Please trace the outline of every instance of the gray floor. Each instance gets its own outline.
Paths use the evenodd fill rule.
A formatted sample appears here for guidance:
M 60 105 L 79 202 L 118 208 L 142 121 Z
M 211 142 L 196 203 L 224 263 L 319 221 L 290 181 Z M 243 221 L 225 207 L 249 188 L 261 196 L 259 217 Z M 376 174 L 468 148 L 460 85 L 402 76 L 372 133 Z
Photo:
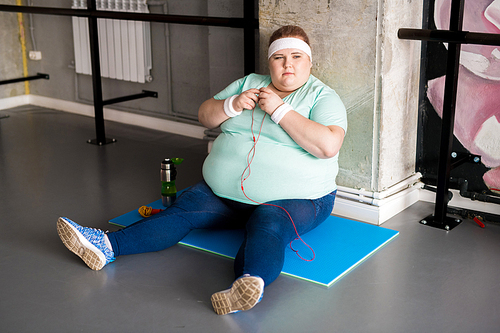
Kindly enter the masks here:
M 200 168 L 206 152 L 206 142 L 114 123 L 106 123 L 107 136 L 118 139 L 117 143 L 100 147 L 87 144 L 86 140 L 95 137 L 93 119 L 35 107 L 24 107 L 0 113 L 11 116 L 0 121 L 0 332 L 374 332 L 500 332 L 500 226 L 490 224 L 483 230 L 468 220 L 449 233 L 418 224 L 419 220 L 432 212 L 433 205 L 419 202 L 388 221 L 384 227 L 400 231 L 401 235 L 329 289 L 282 275 L 267 288 L 262 302 L 251 311 L 219 317 L 212 310 L 209 299 L 212 293 L 226 288 L 232 281 L 232 260 L 177 245 L 167 251 L 122 257 L 99 272 L 92 271 L 64 247 L 56 233 L 56 221 L 59 216 L 67 216 L 84 225 L 115 230 L 107 221 L 145 203 L 158 199 L 160 161 L 166 157 L 182 157 L 187 160 L 178 168 L 178 187 L 183 188 L 201 179 Z

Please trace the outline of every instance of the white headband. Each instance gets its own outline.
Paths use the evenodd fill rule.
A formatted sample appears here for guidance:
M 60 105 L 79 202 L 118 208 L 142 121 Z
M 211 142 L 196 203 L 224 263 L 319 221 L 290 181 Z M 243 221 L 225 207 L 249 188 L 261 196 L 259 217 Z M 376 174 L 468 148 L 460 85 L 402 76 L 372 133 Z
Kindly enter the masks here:
M 310 46 L 304 41 L 298 38 L 289 37 L 287 38 L 282 38 L 278 39 L 271 43 L 269 47 L 268 54 L 268 59 L 276 52 L 283 49 L 290 49 L 288 48 L 298 49 L 306 53 L 309 57 L 312 62 L 312 57 L 311 50 Z

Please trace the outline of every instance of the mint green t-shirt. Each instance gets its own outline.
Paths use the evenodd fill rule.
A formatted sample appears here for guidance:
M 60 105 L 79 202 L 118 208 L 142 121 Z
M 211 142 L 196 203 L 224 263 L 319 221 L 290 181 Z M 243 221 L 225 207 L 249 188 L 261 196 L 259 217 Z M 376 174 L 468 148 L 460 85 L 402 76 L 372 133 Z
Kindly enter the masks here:
M 250 168 L 250 175 L 244 183 L 244 191 L 249 198 L 261 203 L 282 199 L 317 199 L 337 189 L 335 179 L 338 172 L 338 155 L 328 159 L 320 159 L 310 154 L 293 141 L 291 137 L 262 110 L 257 105 L 253 115 L 253 132 L 257 138 L 263 117 L 264 121 L 260 137 L 256 145 L 255 152 Z M 214 193 L 218 196 L 249 204 L 256 204 L 245 197 L 241 187 L 241 177 L 248 164 L 247 159 L 253 145 L 252 132 L 252 110 L 244 110 L 240 115 L 229 119 L 221 124 L 222 133 L 216 138 L 210 153 L 203 164 L 203 177 Z M 308 118 L 326 126 L 335 125 L 347 130 L 346 109 L 335 91 L 327 86 L 311 74 L 308 81 L 300 88 L 282 100 L 291 105 L 295 111 Z M 272 82 L 269 75 L 251 74 L 230 84 L 227 88 L 216 95 L 215 99 L 222 100 L 252 88 L 266 87 Z

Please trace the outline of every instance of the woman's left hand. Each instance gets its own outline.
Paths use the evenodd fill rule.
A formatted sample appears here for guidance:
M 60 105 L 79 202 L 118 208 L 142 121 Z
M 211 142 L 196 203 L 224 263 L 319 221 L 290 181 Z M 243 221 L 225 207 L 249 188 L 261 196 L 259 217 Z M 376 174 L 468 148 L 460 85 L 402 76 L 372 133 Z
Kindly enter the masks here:
M 273 91 L 269 88 L 265 87 L 261 88 L 260 87 L 259 99 L 258 104 L 261 109 L 265 112 L 270 115 L 272 115 L 275 110 L 284 103 L 282 99 Z

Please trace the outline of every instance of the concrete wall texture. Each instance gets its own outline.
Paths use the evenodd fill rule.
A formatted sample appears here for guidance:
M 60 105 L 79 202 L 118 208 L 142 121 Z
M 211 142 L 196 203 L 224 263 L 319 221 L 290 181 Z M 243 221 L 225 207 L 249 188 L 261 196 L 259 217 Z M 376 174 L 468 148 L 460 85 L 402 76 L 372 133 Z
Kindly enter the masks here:
M 10 13 L 0 12 L 0 80 L 4 80 L 18 78 L 23 76 L 23 67 L 19 27 L 17 15 L 16 13 Z M 17 83 L 4 86 L 0 86 L 0 98 L 6 98 L 20 95 L 25 93 L 24 83 Z M 2 4 L 9 5 L 16 5 L 16 0 L 9 0 L 7 1 L 3 1 Z
M 379 143 L 377 155 L 379 160 L 374 161 L 374 187 L 378 192 L 413 174 L 415 170 L 416 148 L 418 116 L 418 104 L 421 43 L 417 41 L 401 40 L 397 38 L 397 32 L 399 28 L 422 28 L 423 0 L 392 0 L 390 1 L 380 1 L 381 25 L 378 36 L 380 40 L 379 83 L 380 89 L 377 93 L 378 102 L 375 107 L 376 112 L 379 113 L 378 132 Z
M 363 0 L 351 1 L 329 0 L 259 0 L 260 40 L 259 68 L 262 73 L 267 73 L 267 43 L 272 32 L 281 25 L 295 24 L 303 27 L 310 37 L 313 51 L 313 74 L 337 91 L 347 107 L 349 128 L 340 157 L 339 185 L 376 191 L 381 191 L 415 173 L 415 160 L 420 42 L 398 40 L 396 31 L 402 27 L 421 27 L 422 0 Z M 151 25 L 153 46 L 153 82 L 142 84 L 103 79 L 103 96 L 108 98 L 137 93 L 143 89 L 161 92 L 159 99 L 145 99 L 129 102 L 121 108 L 125 112 L 130 111 L 163 117 L 175 113 L 195 117 L 199 104 L 242 75 L 242 32 L 238 29 L 176 25 L 153 24 Z M 71 101 L 91 103 L 92 93 L 90 76 L 76 75 L 73 68 L 73 42 L 70 18 L 41 15 L 33 15 L 37 45 L 43 56 L 42 61 L 28 61 L 29 73 L 43 72 L 51 75 L 50 83 L 43 80 L 30 82 L 31 93 Z M 242 0 L 187 0 L 183 1 L 150 1 L 150 11 L 184 15 L 242 16 Z M 0 13 L 0 78 L 22 77 L 22 62 L 17 15 L 13 13 Z M 0 86 L 0 98 L 24 94 L 24 84 Z M 35 6 L 69 7 L 71 2 L 63 0 L 32 1 Z M 172 88 L 172 96 L 163 93 L 170 84 Z M 15 4 L 15 0 L 7 0 L 1 4 Z M 25 19 L 25 30 L 29 30 L 29 22 Z M 169 48 L 172 54 L 166 58 L 166 52 Z M 193 82 L 190 77 L 199 78 Z
M 314 63 L 313 74 L 337 91 L 347 107 L 349 126 L 339 160 L 340 164 L 338 184 L 349 187 L 380 191 L 410 176 L 415 170 L 416 131 L 418 104 L 419 43 L 399 40 L 396 31 L 402 27 L 421 27 L 422 0 L 377 0 L 351 1 L 321 0 L 314 1 L 302 0 L 260 0 L 259 5 L 261 44 L 260 67 L 264 67 L 268 38 L 277 27 L 287 24 L 295 24 L 304 28 L 311 39 Z

